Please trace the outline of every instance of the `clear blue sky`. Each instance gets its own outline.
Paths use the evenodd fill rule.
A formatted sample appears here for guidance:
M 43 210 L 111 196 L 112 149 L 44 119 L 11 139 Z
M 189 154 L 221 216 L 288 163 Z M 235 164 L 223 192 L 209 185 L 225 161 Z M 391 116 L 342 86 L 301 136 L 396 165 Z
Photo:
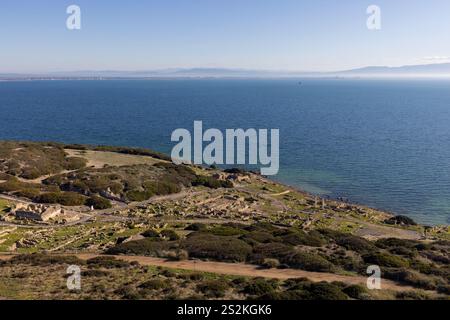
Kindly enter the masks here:
M 129 0 L 125 1 L 105 0 L 0 0 L 0 72 L 30 72 L 92 70 L 143 70 L 176 67 L 216 67 L 307 71 L 312 70 L 337 70 L 370 65 L 390 65 L 417 64 L 434 61 L 425 57 L 442 57 L 438 61 L 450 56 L 450 0 L 200 0 Z M 82 11 L 82 29 L 78 31 L 68 31 L 65 26 L 67 5 L 78 4 Z M 370 32 L 366 27 L 366 9 L 371 3 L 382 7 L 382 30 Z

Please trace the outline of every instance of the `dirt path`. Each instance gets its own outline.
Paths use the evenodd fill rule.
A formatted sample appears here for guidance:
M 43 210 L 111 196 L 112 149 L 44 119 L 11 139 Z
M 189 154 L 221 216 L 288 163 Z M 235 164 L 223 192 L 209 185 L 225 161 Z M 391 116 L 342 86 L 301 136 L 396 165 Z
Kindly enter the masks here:
M 362 276 L 350 276 L 327 273 L 314 272 L 292 269 L 262 269 L 254 265 L 238 263 L 229 263 L 197 260 L 169 261 L 165 259 L 152 257 L 119 255 L 114 257 L 118 259 L 131 262 L 136 261 L 145 266 L 157 266 L 169 268 L 195 271 L 238 276 L 273 278 L 283 280 L 294 278 L 298 278 L 305 277 L 312 281 L 317 282 L 324 281 L 328 282 L 339 281 L 349 284 L 358 284 L 366 286 L 367 278 Z M 400 285 L 392 281 L 386 280 L 382 280 L 382 289 L 398 291 L 402 291 L 415 290 L 412 287 Z M 84 260 L 99 256 L 98 254 L 77 254 L 76 256 Z

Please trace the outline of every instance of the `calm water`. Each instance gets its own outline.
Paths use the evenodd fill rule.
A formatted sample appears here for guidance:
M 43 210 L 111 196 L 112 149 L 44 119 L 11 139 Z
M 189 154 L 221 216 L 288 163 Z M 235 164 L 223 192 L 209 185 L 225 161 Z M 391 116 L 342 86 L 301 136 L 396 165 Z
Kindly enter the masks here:
M 151 81 L 70 81 L 0 82 L 0 139 L 50 140 L 79 143 L 140 146 L 167 152 L 171 151 L 170 133 L 176 128 L 192 128 L 193 120 L 203 120 L 204 127 L 229 128 L 280 128 L 280 172 L 276 179 L 318 194 L 347 197 L 352 201 L 410 216 L 424 224 L 450 223 L 450 81 L 424 81 L 306 80 L 301 87 L 296 80 L 157 80 Z

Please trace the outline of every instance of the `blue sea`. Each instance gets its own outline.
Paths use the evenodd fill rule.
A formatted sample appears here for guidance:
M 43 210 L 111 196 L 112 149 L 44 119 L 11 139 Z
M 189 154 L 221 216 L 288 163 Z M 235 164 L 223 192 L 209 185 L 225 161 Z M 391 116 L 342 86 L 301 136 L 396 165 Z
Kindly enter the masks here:
M 130 80 L 98 81 L 34 81 L 0 82 L 0 139 L 12 139 L 147 147 L 169 153 L 173 145 L 170 140 L 171 132 L 177 128 L 192 129 L 194 120 L 202 120 L 204 128 L 280 128 L 280 171 L 275 179 L 315 194 L 332 197 L 344 197 L 354 202 L 409 216 L 419 222 L 429 224 L 448 224 L 450 220 L 450 80 L 383 80 L 303 79 L 300 86 L 299 80 Z

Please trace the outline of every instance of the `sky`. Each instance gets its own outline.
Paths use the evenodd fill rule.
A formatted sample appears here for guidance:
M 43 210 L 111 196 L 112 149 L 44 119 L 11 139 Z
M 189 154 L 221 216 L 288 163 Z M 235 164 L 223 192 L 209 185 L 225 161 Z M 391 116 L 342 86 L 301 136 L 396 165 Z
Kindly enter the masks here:
M 334 71 L 376 65 L 394 66 L 443 62 L 450 62 L 450 1 L 446 0 L 202 0 L 130 0 L 124 1 L 96 0 L 0 0 L 0 73 L 22 73 L 91 70 L 149 70 L 169 68 L 191 68 L 195 67 L 306 71 Z M 81 8 L 81 30 L 68 30 L 66 26 L 67 7 L 74 4 Z M 366 12 L 368 5 L 378 5 L 381 10 L 381 30 L 369 30 L 365 24 L 369 16 Z

